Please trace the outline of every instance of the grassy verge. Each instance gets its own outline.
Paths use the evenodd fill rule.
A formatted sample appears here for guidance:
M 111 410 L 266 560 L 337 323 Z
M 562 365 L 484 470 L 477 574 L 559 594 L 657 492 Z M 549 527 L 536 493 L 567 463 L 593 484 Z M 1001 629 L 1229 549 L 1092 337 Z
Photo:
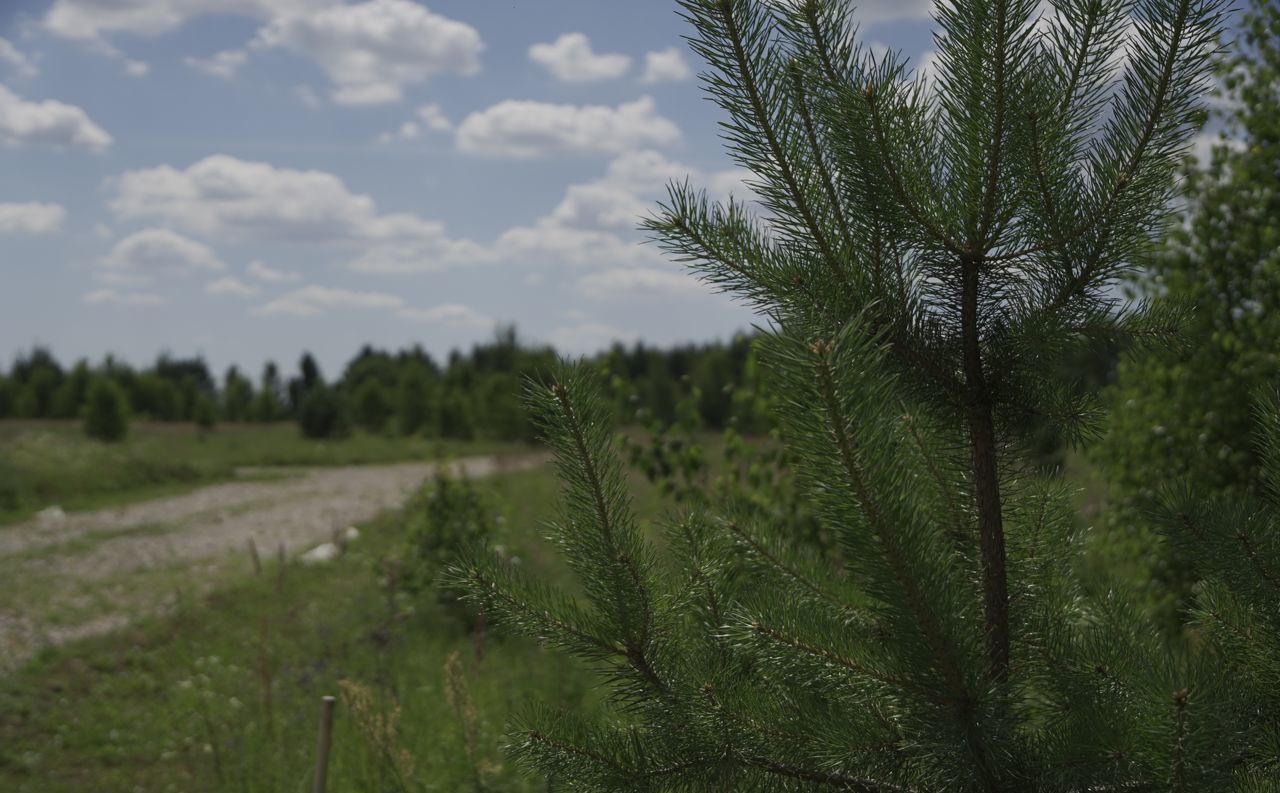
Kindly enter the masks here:
M 505 726 L 529 698 L 572 708 L 590 707 L 594 694 L 573 664 L 530 643 L 468 628 L 458 616 L 427 600 L 389 592 L 380 577 L 381 562 L 404 542 L 396 514 L 367 523 L 347 553 L 328 566 L 308 568 L 269 562 L 261 575 L 253 575 L 247 558 L 236 561 L 231 585 L 205 597 L 177 590 L 182 603 L 170 617 L 146 621 L 115 634 L 48 651 L 0 684 L 0 790 L 22 793 L 77 791 L 308 791 L 320 696 L 339 695 L 329 791 L 520 791 L 546 788 L 516 775 L 499 751 Z M 545 578 L 563 580 L 565 573 L 537 526 L 553 514 L 557 483 L 549 469 L 503 475 L 476 483 L 501 517 L 495 538 Z M 658 509 L 652 490 L 637 482 L 639 509 L 650 516 Z
M 249 477 L 262 478 L 283 475 L 273 467 L 347 465 L 433 459 L 443 455 L 482 454 L 511 448 L 510 444 L 482 441 L 464 442 L 382 436 L 357 433 L 343 440 L 314 441 L 303 438 L 294 425 L 224 425 L 204 434 L 187 425 L 137 423 L 126 440 L 117 444 L 105 444 L 85 438 L 78 423 L 0 421 L 0 525 L 20 520 L 51 504 L 78 510 L 110 506 L 180 492 L 204 484 L 236 478 L 238 468 L 254 468 Z

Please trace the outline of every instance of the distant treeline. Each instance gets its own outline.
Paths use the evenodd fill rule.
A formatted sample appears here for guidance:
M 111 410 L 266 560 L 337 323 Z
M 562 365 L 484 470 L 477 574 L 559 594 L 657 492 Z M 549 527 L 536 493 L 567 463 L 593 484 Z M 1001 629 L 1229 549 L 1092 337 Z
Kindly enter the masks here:
M 313 356 L 304 352 L 295 374 L 287 375 L 272 361 L 254 378 L 233 365 L 218 379 L 201 357 L 178 358 L 162 354 L 151 367 L 135 369 L 110 357 L 96 366 L 84 359 L 67 368 L 40 347 L 18 357 L 8 372 L 0 375 L 0 418 L 78 418 L 83 415 L 91 384 L 100 377 L 114 382 L 125 394 L 132 417 L 160 421 L 208 423 L 211 416 L 227 422 L 270 422 L 297 420 L 310 436 L 340 435 L 355 427 L 368 431 L 452 438 L 531 439 L 535 433 L 520 399 L 525 382 L 549 372 L 558 356 L 550 347 L 523 344 L 510 327 L 467 352 L 455 351 L 439 363 L 420 347 L 392 352 L 364 346 L 335 381 L 326 380 Z M 613 392 L 620 422 L 633 421 L 641 410 L 664 422 L 674 422 L 682 405 L 695 404 L 703 424 L 712 428 L 759 423 L 758 411 L 743 401 L 739 388 L 755 377 L 751 338 L 740 335 L 729 342 L 659 349 L 641 344 L 617 345 L 591 359 Z

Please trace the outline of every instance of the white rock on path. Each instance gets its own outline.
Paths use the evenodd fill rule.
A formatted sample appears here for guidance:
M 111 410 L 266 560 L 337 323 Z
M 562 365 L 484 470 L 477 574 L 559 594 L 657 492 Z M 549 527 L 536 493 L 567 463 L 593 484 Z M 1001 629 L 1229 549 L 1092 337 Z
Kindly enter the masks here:
M 66 514 L 60 506 L 54 505 L 46 508 L 36 513 L 35 518 L 41 525 L 50 526 L 59 526 L 66 522 Z
M 337 544 L 330 542 L 326 542 L 315 547 L 300 556 L 299 561 L 305 565 L 314 565 L 327 563 L 335 559 L 341 554 L 341 550 Z

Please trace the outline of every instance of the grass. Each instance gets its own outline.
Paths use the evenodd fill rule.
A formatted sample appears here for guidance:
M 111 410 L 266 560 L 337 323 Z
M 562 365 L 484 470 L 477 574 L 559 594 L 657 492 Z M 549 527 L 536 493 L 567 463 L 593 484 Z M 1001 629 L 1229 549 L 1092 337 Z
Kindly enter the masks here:
M 532 643 L 468 629 L 457 613 L 387 587 L 379 570 L 404 541 L 397 514 L 366 523 L 346 554 L 328 566 L 310 568 L 267 561 L 262 575 L 253 575 L 248 558 L 229 560 L 228 586 L 206 596 L 184 591 L 171 576 L 155 585 L 176 586 L 180 604 L 170 616 L 144 621 L 114 634 L 48 650 L 0 684 L 0 790 L 16 793 L 91 791 L 308 791 L 320 696 L 339 695 L 329 789 L 333 793 L 372 791 L 544 790 L 546 785 L 516 775 L 499 750 L 506 724 L 529 697 L 568 708 L 591 707 L 597 695 L 575 664 Z M 545 578 L 564 581 L 566 574 L 556 553 L 539 537 L 538 525 L 552 515 L 558 486 L 550 468 L 502 475 L 476 483 L 500 517 L 495 539 Z M 639 512 L 655 515 L 659 504 L 652 487 L 635 482 Z
M 0 525 L 19 521 L 52 504 L 72 511 L 105 507 L 181 492 L 205 484 L 237 478 L 267 478 L 286 475 L 285 467 L 348 465 L 434 459 L 443 456 L 489 453 L 511 448 L 510 444 L 484 441 L 464 442 L 355 433 L 349 438 L 333 441 L 315 441 L 303 438 L 293 424 L 255 425 L 223 425 L 203 434 L 190 425 L 135 422 L 126 441 L 110 445 L 86 438 L 77 422 L 0 421 Z

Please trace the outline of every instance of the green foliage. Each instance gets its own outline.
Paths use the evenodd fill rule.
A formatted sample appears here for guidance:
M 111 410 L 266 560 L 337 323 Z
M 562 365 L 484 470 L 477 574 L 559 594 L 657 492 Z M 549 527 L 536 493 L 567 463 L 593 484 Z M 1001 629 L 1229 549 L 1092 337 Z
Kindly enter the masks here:
M 488 546 L 493 542 L 495 510 L 467 478 L 454 476 L 445 471 L 439 471 L 407 502 L 400 514 L 401 529 L 406 540 L 406 549 L 400 559 L 400 576 L 405 589 L 415 593 L 432 592 L 442 604 L 457 604 L 460 594 L 458 590 L 436 585 L 448 565 L 452 564 L 465 549 Z
M 241 422 L 251 420 L 253 412 L 253 392 L 252 385 L 239 371 L 237 367 L 233 366 L 226 371 L 221 397 L 222 401 L 222 413 L 226 420 L 232 422 Z
M 375 433 L 385 431 L 393 415 L 393 407 L 385 387 L 377 380 L 365 380 L 356 391 L 353 400 L 353 411 L 356 424 L 367 431 Z
M 298 423 L 304 437 L 314 439 L 344 438 L 350 431 L 350 424 L 345 401 L 340 393 L 323 385 L 311 389 L 302 398 L 298 411 Z
M 1215 0 L 1063 0 L 1044 21 L 1032 0 L 965 0 L 937 3 L 939 61 L 934 84 L 910 79 L 900 55 L 876 55 L 856 45 L 847 4 L 836 1 L 681 0 L 694 51 L 710 65 L 705 86 L 724 112 L 729 153 L 750 172 L 763 218 L 735 198 L 721 205 L 682 183 L 647 226 L 666 250 L 770 318 L 760 360 L 800 497 L 841 549 L 834 559 L 797 540 L 788 523 L 730 501 L 689 499 L 660 545 L 640 530 L 608 424 L 611 412 L 583 370 L 562 369 L 530 395 L 564 482 L 563 517 L 551 528 L 582 595 L 547 585 L 504 562 L 479 556 L 455 567 L 454 578 L 500 624 L 568 651 L 592 666 L 611 694 L 604 713 L 533 712 L 511 737 L 516 758 L 570 790 L 1109 791 L 1230 789 L 1240 742 L 1221 722 L 1201 721 L 1195 705 L 1229 697 L 1208 656 L 1170 651 L 1119 586 L 1097 599 L 1086 594 L 1074 569 L 1080 543 L 1065 486 L 1037 474 L 1028 454 L 1047 431 L 1075 440 L 1096 432 L 1097 394 L 1063 378 L 1066 363 L 1102 342 L 1160 341 L 1175 331 L 1179 312 L 1162 305 L 1122 305 L 1110 288 L 1155 245 L 1183 146 L 1193 131 L 1223 12 Z M 1112 57 L 1130 25 L 1126 70 L 1115 75 Z
M 403 368 L 400 377 L 397 394 L 397 421 L 399 430 L 402 434 L 409 435 L 420 433 L 427 435 L 435 435 L 431 386 L 428 374 L 424 367 L 411 365 Z
M 1194 305 L 1195 311 L 1185 328 L 1186 344 L 1162 355 L 1130 356 L 1120 363 L 1117 382 L 1108 395 L 1113 407 L 1108 434 L 1090 453 L 1110 485 L 1112 504 L 1106 519 L 1114 534 L 1132 546 L 1150 546 L 1155 539 L 1140 507 L 1163 482 L 1188 480 L 1207 492 L 1248 494 L 1260 484 L 1261 468 L 1251 442 L 1250 396 L 1280 378 L 1280 315 L 1268 308 L 1280 302 L 1280 96 L 1274 91 L 1280 71 L 1280 9 L 1274 3 L 1254 2 L 1244 21 L 1238 44 L 1220 66 L 1226 91 L 1225 131 L 1238 136 L 1239 147 L 1220 140 L 1207 163 L 1191 163 L 1186 171 L 1184 222 L 1171 230 L 1165 245 L 1136 285 L 1141 293 L 1160 304 Z M 1155 595 L 1163 611 L 1172 613 L 1174 596 L 1185 601 L 1192 585 L 1191 561 L 1167 552 L 1153 555 L 1154 581 L 1171 596 Z
M 192 420 L 203 433 L 213 429 L 217 421 L 217 408 L 212 398 L 202 394 L 196 397 L 192 412 Z
M 1235 732 L 1235 750 L 1243 765 L 1237 775 L 1257 786 L 1240 785 L 1242 789 L 1275 790 L 1280 776 L 1280 648 L 1280 532 L 1275 531 L 1280 522 L 1280 392 L 1272 391 L 1262 399 L 1255 419 L 1260 489 L 1256 495 L 1225 494 L 1209 495 L 1194 490 L 1185 482 L 1164 487 L 1155 499 L 1152 518 L 1191 564 L 1199 580 L 1190 616 L 1217 656 L 1218 673 L 1231 679 L 1231 696 L 1214 699 L 1199 697 L 1192 701 L 1202 722 L 1230 724 Z
M 88 389 L 87 401 L 84 412 L 84 428 L 88 437 L 107 442 L 114 442 L 122 440 L 128 432 L 128 405 L 123 391 L 114 383 L 103 378 L 99 378 L 92 381 Z
M 585 707 L 594 697 L 575 666 L 554 661 L 537 643 L 492 635 L 478 655 L 474 638 L 461 631 L 455 614 L 426 600 L 391 600 L 372 570 L 388 555 L 399 552 L 404 540 L 396 513 L 360 525 L 361 535 L 335 563 L 312 568 L 289 563 L 281 574 L 270 555 L 264 558 L 265 575 L 253 575 L 245 553 L 209 593 L 188 578 L 156 591 L 156 601 L 179 600 L 162 615 L 137 621 L 126 630 L 50 649 L 25 667 L 0 675 L 0 789 L 8 793 L 82 793 L 86 791 L 177 790 L 262 793 L 311 789 L 318 704 L 322 695 L 338 696 L 328 788 L 331 793 L 472 793 L 478 776 L 489 793 L 545 792 L 545 783 L 524 780 L 501 755 L 502 731 L 513 700 L 532 690 L 566 707 Z M 529 471 L 473 483 L 505 518 L 497 538 L 500 542 L 537 542 L 527 531 L 551 511 L 556 485 L 546 471 Z M 224 440 L 221 433 L 189 448 L 199 453 Z M 257 431 L 283 438 L 270 427 Z
M 632 468 L 639 471 L 664 494 L 679 503 L 705 508 L 714 504 L 727 504 L 777 528 L 779 534 L 804 542 L 824 553 L 837 553 L 833 538 L 822 526 L 800 493 L 787 446 L 781 443 L 776 432 L 754 437 L 743 436 L 735 427 L 744 426 L 758 430 L 766 424 L 766 390 L 752 376 L 745 385 L 727 389 L 731 425 L 713 442 L 713 423 L 704 418 L 699 406 L 705 404 L 701 389 L 694 387 L 676 403 L 677 422 L 667 425 L 645 408 L 636 412 L 640 435 L 629 433 L 621 435 L 621 452 Z
M 1280 10 L 1272 3 L 1256 2 L 1245 21 L 1241 44 L 1223 64 L 1231 110 L 1228 129 L 1242 135 L 1239 148 L 1220 142 L 1209 163 L 1187 170 L 1185 224 L 1174 228 L 1161 255 L 1154 258 L 1139 288 L 1161 302 L 1181 301 L 1197 308 L 1187 328 L 1187 345 L 1171 354 L 1130 359 L 1122 364 L 1112 398 L 1116 408 L 1111 431 L 1096 453 L 1121 502 L 1142 496 L 1145 488 L 1166 478 L 1188 478 L 1214 490 L 1251 489 L 1259 480 L 1259 466 L 1249 439 L 1249 396 L 1280 376 L 1280 317 L 1269 309 L 1280 297 L 1280 98 L 1273 89 L 1280 73 Z

